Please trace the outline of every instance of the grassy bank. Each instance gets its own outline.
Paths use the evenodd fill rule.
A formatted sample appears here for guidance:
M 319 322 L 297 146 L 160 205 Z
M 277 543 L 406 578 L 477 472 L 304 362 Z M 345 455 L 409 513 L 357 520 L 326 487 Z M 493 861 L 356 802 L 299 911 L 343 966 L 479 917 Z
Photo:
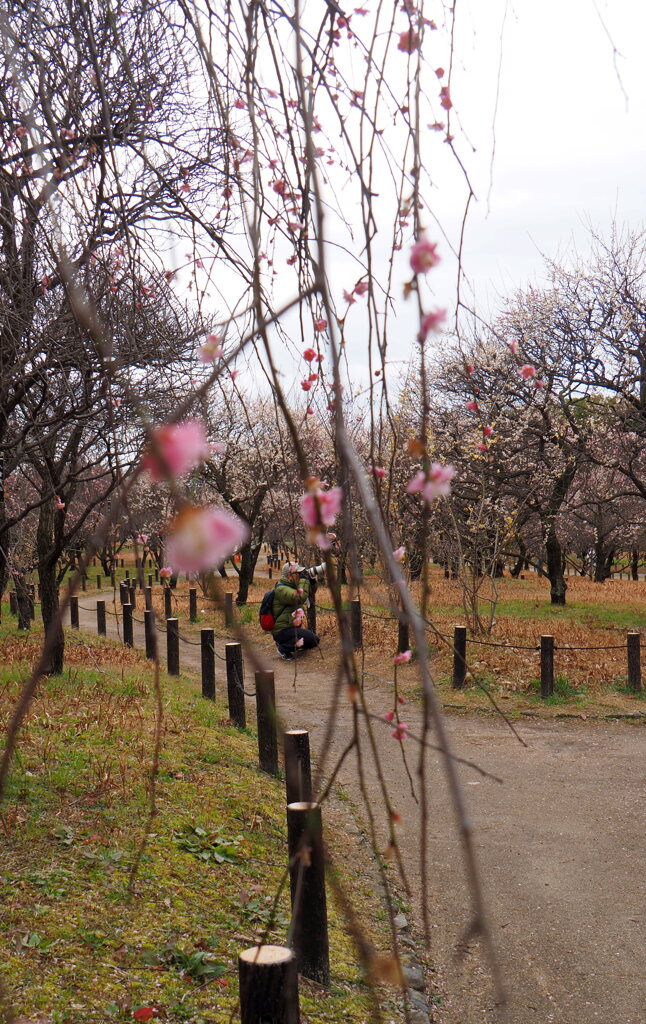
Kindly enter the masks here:
M 69 639 L 66 675 L 46 682 L 37 696 L 20 741 L 1 821 L 4 832 L 0 865 L 5 985 L 17 1014 L 63 1024 L 138 1020 L 140 1010 L 153 1010 L 153 1021 L 196 1024 L 237 1020 L 237 953 L 263 935 L 284 944 L 289 920 L 289 892 L 285 886 L 286 844 L 283 784 L 258 770 L 255 740 L 229 727 L 223 706 L 199 699 L 194 680 L 161 678 L 163 715 L 156 795 L 157 812 L 134 881 L 130 876 L 149 813 L 156 706 L 152 671 L 138 654 L 109 643 L 77 636 Z M 368 1021 L 372 997 L 340 915 L 332 904 L 330 924 L 332 983 L 328 992 L 303 982 L 300 989 L 303 1022 Z M 325 822 L 354 901 L 373 940 L 384 932 L 382 911 L 369 886 L 357 849 L 347 845 L 340 808 L 326 809 Z M 3 727 L 40 636 L 16 636 L 5 623 L 0 641 Z

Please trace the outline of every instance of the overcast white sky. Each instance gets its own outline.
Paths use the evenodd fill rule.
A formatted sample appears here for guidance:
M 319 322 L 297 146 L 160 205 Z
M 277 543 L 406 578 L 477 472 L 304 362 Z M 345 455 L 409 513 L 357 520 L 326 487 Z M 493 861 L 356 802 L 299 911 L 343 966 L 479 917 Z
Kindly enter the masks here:
M 646 4 L 630 0 L 462 0 L 458 5 L 456 52 L 460 63 L 455 73 L 452 95 L 465 135 L 474 143 L 477 153 L 472 153 L 456 125 L 457 146 L 469 166 L 478 200 L 470 215 L 465 256 L 466 268 L 473 281 L 478 303 L 495 309 L 497 293 L 506 294 L 541 274 L 541 251 L 552 256 L 575 241 L 582 254 L 587 249 L 587 223 L 607 234 L 613 219 L 638 229 L 644 220 L 646 132 Z M 449 170 L 438 191 L 446 205 L 446 221 L 455 233 L 463 208 L 463 195 L 449 184 Z M 498 59 L 504 22 L 498 110 L 493 131 Z M 492 186 L 488 210 L 489 164 L 495 136 L 495 150 Z M 442 284 L 452 289 L 450 263 L 443 268 Z

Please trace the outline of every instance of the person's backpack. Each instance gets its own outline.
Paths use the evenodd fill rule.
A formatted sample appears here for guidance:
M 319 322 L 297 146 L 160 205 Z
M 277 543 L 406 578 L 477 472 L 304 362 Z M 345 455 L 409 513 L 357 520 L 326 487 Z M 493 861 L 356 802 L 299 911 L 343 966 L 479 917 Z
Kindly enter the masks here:
M 270 631 L 274 628 L 275 620 L 273 609 L 273 603 L 275 588 L 265 593 L 260 604 L 259 615 L 259 621 L 261 628 L 265 631 Z

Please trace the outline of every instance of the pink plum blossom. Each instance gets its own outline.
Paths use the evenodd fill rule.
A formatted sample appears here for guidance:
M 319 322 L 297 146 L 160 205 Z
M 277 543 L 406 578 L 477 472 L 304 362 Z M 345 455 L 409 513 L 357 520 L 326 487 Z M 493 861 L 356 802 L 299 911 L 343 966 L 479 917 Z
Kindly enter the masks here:
M 541 389 L 545 387 L 545 383 L 544 381 L 539 379 L 535 379 L 534 382 L 534 388 L 537 389 Z
M 484 452 L 488 450 L 488 446 L 484 443 L 480 442 L 476 444 L 477 451 L 478 450 Z
M 307 392 L 311 389 L 312 385 L 312 383 L 308 380 L 303 380 L 300 385 L 303 390 Z
M 489 437 L 493 434 L 493 429 L 491 425 L 485 425 L 483 429 L 483 433 L 485 437 Z
M 218 568 L 234 551 L 248 540 L 249 532 L 247 524 L 236 516 L 215 506 L 189 506 L 181 510 L 170 524 L 166 544 L 168 558 L 175 571 L 188 573 L 209 571 Z
M 451 483 L 457 472 L 454 466 L 433 462 L 427 474 L 421 470 L 408 482 L 407 493 L 421 493 L 428 504 L 438 497 L 446 497 L 450 494 Z
M 402 563 L 405 557 L 406 553 L 406 547 L 402 545 L 396 549 L 392 552 L 394 560 L 398 563 Z
M 420 48 L 420 38 L 418 33 L 412 28 L 400 33 L 397 50 L 411 54 Z
M 343 290 L 343 296 L 344 300 L 349 304 L 354 304 L 356 301 L 354 295 L 346 290 Z
M 516 339 L 512 339 L 508 344 L 508 347 L 512 355 L 516 355 L 518 348 L 518 342 Z
M 302 496 L 300 504 L 301 516 L 305 525 L 310 528 L 315 528 L 321 525 L 332 526 L 340 510 L 344 491 L 338 486 L 329 490 L 323 490 L 315 484 L 310 491 Z
M 392 737 L 397 740 L 401 741 L 408 738 L 408 727 L 406 723 L 400 722 L 395 727 L 392 732 Z
M 327 319 L 319 319 L 314 322 L 314 330 L 318 333 L 324 332 L 327 328 Z
M 170 477 L 180 477 L 196 467 L 200 462 L 210 456 L 211 450 L 207 440 L 203 422 L 192 420 L 183 423 L 167 425 L 158 428 L 153 432 L 150 445 L 141 462 L 142 469 L 147 470 L 154 481 L 158 481 Z
M 387 471 L 384 467 L 378 466 L 370 466 L 369 468 L 373 475 L 378 479 L 384 479 L 387 475 Z
M 418 339 L 421 341 L 425 340 L 429 333 L 438 329 L 445 319 L 447 314 L 445 309 L 437 309 L 427 313 L 422 317 Z
M 139 544 L 145 545 L 149 539 L 149 535 L 147 534 L 141 534 L 137 536 L 136 541 Z
M 393 721 L 395 716 L 393 711 L 388 711 L 382 716 L 384 721 L 388 722 L 392 722 Z
M 412 657 L 412 650 L 406 650 L 395 655 L 393 659 L 393 665 L 400 665 L 408 663 Z
M 171 567 L 167 566 L 160 569 L 160 573 L 159 574 L 161 579 L 166 579 L 171 577 L 173 571 Z
M 440 262 L 440 258 L 437 252 L 437 243 L 433 243 L 423 235 L 411 248 L 410 259 L 410 265 L 415 274 L 421 274 L 425 273 Z
M 467 401 L 465 406 L 468 411 L 475 412 L 479 411 L 479 407 L 477 401 L 473 400 Z
M 303 357 L 306 361 L 311 362 L 315 359 L 316 355 L 315 349 L 310 347 L 310 348 L 305 349 L 303 353 Z
M 453 105 L 450 95 L 450 90 L 448 86 L 445 86 L 440 89 L 440 103 L 443 108 L 447 111 L 451 109 Z
M 518 371 L 520 375 L 524 380 L 528 380 L 533 379 L 536 375 L 536 371 L 535 367 L 529 364 L 525 364 L 520 367 Z
M 314 415 L 314 409 L 310 407 L 306 410 L 307 415 Z
M 369 282 L 363 281 L 359 281 L 354 287 L 354 293 L 359 296 L 364 295 L 368 291 L 370 286 Z
M 206 336 L 205 340 L 200 347 L 198 354 L 200 361 L 204 363 L 211 362 L 223 355 L 223 351 L 220 344 L 220 338 L 214 334 L 210 334 Z

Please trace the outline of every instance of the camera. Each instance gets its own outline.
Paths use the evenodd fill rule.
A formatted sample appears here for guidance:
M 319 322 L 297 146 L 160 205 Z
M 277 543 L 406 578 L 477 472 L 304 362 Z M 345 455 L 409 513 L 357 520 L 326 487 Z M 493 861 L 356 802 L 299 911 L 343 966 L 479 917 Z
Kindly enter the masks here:
M 307 578 L 314 583 L 322 581 L 325 575 L 325 562 L 318 565 L 304 568 L 299 574 L 301 578 Z

